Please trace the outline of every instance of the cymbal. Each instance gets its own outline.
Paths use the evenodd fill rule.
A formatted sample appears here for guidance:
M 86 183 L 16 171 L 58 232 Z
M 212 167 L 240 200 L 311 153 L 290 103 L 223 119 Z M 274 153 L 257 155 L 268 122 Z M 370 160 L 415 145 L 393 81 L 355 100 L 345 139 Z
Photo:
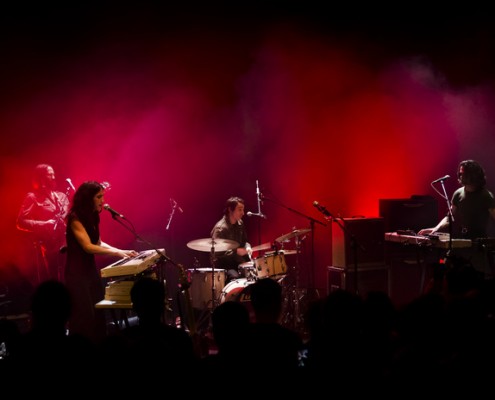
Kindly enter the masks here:
M 300 236 L 305 234 L 311 231 L 311 229 L 307 228 L 305 229 L 296 229 L 289 233 L 283 235 L 274 240 L 278 241 L 276 242 L 284 242 L 293 238 L 294 237 Z
M 271 242 L 267 242 L 260 245 L 252 247 L 252 251 L 257 251 L 270 249 L 272 248 L 272 244 Z
M 289 250 L 281 249 L 277 251 L 268 252 L 264 253 L 264 256 L 273 256 L 279 254 L 288 255 L 292 255 L 297 253 L 297 250 Z
M 191 241 L 187 243 L 187 247 L 188 247 L 194 250 L 207 252 L 211 252 L 213 247 L 214 252 L 221 252 L 225 251 L 239 247 L 239 243 L 235 241 L 226 239 L 218 239 L 207 238 L 203 239 L 199 239 Z

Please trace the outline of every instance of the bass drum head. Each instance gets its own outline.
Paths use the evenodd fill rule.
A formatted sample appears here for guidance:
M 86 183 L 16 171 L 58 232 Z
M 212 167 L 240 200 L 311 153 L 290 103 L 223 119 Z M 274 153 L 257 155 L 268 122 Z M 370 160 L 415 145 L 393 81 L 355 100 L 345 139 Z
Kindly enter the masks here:
M 222 291 L 220 299 L 220 304 L 229 301 L 234 301 L 243 303 L 247 308 L 249 312 L 251 321 L 254 321 L 254 316 L 253 311 L 251 306 L 250 295 L 250 285 L 255 281 L 244 278 L 240 278 L 232 281 L 227 284 Z

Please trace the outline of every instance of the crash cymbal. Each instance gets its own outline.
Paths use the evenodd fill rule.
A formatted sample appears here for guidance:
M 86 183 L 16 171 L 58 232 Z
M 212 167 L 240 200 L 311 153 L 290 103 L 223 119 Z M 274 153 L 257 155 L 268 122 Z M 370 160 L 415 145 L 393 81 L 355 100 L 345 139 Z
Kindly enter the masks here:
M 305 234 L 311 231 L 312 230 L 307 228 L 305 229 L 296 229 L 289 233 L 285 234 L 281 236 L 276 239 L 277 242 L 284 242 L 293 238 L 294 237 L 300 236 Z
M 257 251 L 271 249 L 272 247 L 272 243 L 268 242 L 257 246 L 252 247 L 252 251 Z
M 199 239 L 191 241 L 187 243 L 187 247 L 188 247 L 194 250 L 207 252 L 211 252 L 213 247 L 214 252 L 221 252 L 225 251 L 239 247 L 239 245 L 236 241 L 224 239 L 218 239 L 207 238 L 203 239 Z

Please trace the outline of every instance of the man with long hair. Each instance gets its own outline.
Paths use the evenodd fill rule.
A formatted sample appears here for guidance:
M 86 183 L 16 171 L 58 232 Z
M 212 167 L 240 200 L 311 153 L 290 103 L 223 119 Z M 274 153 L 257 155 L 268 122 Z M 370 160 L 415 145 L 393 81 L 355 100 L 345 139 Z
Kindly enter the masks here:
M 67 215 L 69 204 L 68 192 L 70 188 L 64 193 L 56 190 L 56 179 L 53 167 L 47 164 L 40 164 L 35 167 L 32 182 L 32 190 L 26 194 L 19 211 L 16 224 L 18 229 L 28 234 L 32 240 L 34 246 L 36 261 L 36 283 L 49 279 L 63 280 L 63 269 L 65 261 L 64 255 L 61 251 L 65 245 L 65 224 L 64 219 Z

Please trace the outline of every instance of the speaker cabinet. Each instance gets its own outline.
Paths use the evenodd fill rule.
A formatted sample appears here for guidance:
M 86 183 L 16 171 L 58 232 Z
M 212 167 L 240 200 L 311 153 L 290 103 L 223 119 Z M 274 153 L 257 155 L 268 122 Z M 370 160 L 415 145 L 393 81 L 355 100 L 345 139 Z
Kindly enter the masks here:
M 355 266 L 356 261 L 359 268 L 368 266 L 381 265 L 385 265 L 385 259 L 384 238 L 385 234 L 383 218 L 343 218 L 336 221 L 332 228 L 332 265 L 340 267 Z M 338 224 L 342 224 L 344 229 L 341 228 Z
M 377 265 L 373 267 L 363 268 L 358 268 L 357 281 L 357 285 L 358 293 L 363 296 L 372 291 L 379 291 L 390 294 L 390 285 L 389 268 L 385 265 Z M 327 266 L 327 294 L 338 289 L 342 289 L 354 292 L 356 291 L 356 280 L 355 269 L 351 267 Z
M 399 230 L 412 230 L 416 232 L 423 228 L 434 227 L 438 222 L 438 207 L 437 200 L 430 196 L 423 196 L 415 195 L 410 198 L 388 199 L 379 199 L 379 215 L 384 218 L 384 222 L 385 232 L 393 232 Z

